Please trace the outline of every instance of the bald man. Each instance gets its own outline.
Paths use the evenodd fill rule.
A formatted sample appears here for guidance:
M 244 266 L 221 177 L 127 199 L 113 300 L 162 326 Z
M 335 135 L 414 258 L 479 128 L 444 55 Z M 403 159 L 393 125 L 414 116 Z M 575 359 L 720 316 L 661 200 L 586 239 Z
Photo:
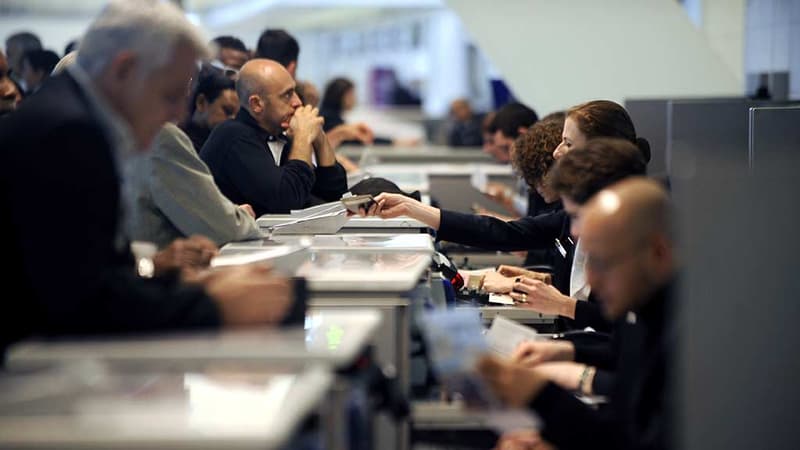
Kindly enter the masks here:
M 601 414 L 575 399 L 573 394 L 548 381 L 548 376 L 538 368 L 531 369 L 489 357 L 480 362 L 479 370 L 498 396 L 512 406 L 521 407 L 527 406 L 537 412 L 544 422 L 543 437 L 560 449 L 669 449 L 670 430 L 668 418 L 671 396 L 669 392 L 671 351 L 675 344 L 675 335 L 669 315 L 670 294 L 676 270 L 670 221 L 670 204 L 666 193 L 660 185 L 650 180 L 638 177 L 624 180 L 596 194 L 582 209 L 582 238 L 588 257 L 587 269 L 590 283 L 600 298 L 607 318 L 615 320 L 618 352 L 616 385 L 610 396 L 609 414 Z
M 241 107 L 235 119 L 226 121 L 215 128 L 200 151 L 200 156 L 208 166 L 222 193 L 236 204 L 251 204 L 256 215 L 284 213 L 326 201 L 338 200 L 347 189 L 345 170 L 336 162 L 334 153 L 322 129 L 323 121 L 316 107 L 303 105 L 296 92 L 296 82 L 288 71 L 279 63 L 264 59 L 255 59 L 246 63 L 242 68 L 236 85 Z

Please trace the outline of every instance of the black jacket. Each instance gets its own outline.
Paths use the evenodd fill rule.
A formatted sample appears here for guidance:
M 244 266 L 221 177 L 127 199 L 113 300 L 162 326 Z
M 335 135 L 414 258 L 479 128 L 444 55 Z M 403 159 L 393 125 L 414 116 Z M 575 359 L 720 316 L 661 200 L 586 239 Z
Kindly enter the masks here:
M 289 159 L 292 142 L 287 142 L 279 165 L 275 160 L 267 145 L 270 134 L 258 125 L 253 117 L 244 109 L 240 109 L 236 118 L 216 126 L 200 152 L 200 156 L 208 166 L 220 190 L 235 204 L 251 204 L 257 215 L 287 213 L 291 210 L 303 208 L 311 203 L 312 195 L 326 201 L 337 201 L 347 190 L 346 172 L 338 163 L 333 166 L 313 168 L 303 161 Z
M 194 149 L 198 154 L 210 135 L 211 129 L 205 126 L 198 125 L 190 120 L 185 123 L 180 125 L 180 127 L 186 134 L 192 142 Z
M 544 422 L 543 436 L 561 450 L 578 449 L 668 449 L 672 430 L 669 418 L 671 402 L 674 394 L 670 384 L 672 377 L 672 351 L 677 344 L 675 327 L 670 308 L 672 286 L 668 285 L 658 290 L 636 313 L 636 319 L 633 323 L 626 319 L 618 324 L 616 332 L 618 346 L 615 384 L 611 394 L 609 411 L 599 412 L 588 407 L 569 393 L 551 383 L 531 402 L 530 407 L 536 411 Z
M 120 181 L 110 142 L 79 85 L 69 74 L 51 78 L 35 96 L 24 102 L 17 111 L 0 119 L 0 152 L 3 161 L 0 178 L 2 213 L 0 225 L 5 243 L 6 269 L 2 271 L 4 312 L 0 317 L 0 351 L 10 342 L 34 334 L 52 335 L 102 333 L 213 326 L 220 324 L 220 314 L 214 302 L 199 288 L 182 286 L 169 280 L 145 280 L 136 276 L 130 251 L 116 249 L 114 241 L 119 225 Z
M 546 203 L 535 189 L 530 189 L 528 193 L 528 208 L 525 215 L 533 217 L 543 214 L 556 212 L 563 209 L 562 202 L 558 201 L 551 203 Z M 548 266 L 553 267 L 557 259 L 562 257 L 554 246 L 544 248 L 528 250 L 524 264 L 526 266 Z

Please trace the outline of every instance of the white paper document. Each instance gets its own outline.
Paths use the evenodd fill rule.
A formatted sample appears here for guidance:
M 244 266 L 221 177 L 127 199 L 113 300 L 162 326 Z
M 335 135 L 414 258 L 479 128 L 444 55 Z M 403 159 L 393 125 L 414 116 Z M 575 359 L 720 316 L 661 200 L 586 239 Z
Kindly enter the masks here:
M 489 303 L 505 305 L 512 306 L 515 304 L 514 299 L 510 295 L 506 294 L 502 294 L 490 293 L 489 298 Z
M 520 343 L 538 339 L 538 333 L 534 329 L 498 315 L 494 319 L 490 328 L 486 333 L 486 338 L 489 348 L 493 351 L 503 356 L 510 357 Z
M 538 418 L 529 411 L 508 409 L 499 402 L 475 370 L 477 359 L 491 349 L 491 343 L 487 344 L 478 310 L 469 308 L 452 310 L 439 310 L 425 313 L 421 319 L 421 327 L 433 368 L 442 382 L 449 390 L 460 394 L 468 408 L 475 407 L 488 411 L 487 424 L 502 433 L 523 428 L 538 428 L 540 424 Z

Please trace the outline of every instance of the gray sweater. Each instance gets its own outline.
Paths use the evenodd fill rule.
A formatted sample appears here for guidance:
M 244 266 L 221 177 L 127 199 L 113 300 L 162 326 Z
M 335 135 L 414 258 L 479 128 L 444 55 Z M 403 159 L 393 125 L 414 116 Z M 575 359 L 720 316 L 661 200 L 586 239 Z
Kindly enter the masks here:
M 124 193 L 127 210 L 125 214 L 127 231 L 131 240 L 153 241 L 160 249 L 177 238 L 198 234 L 205 235 L 218 245 L 233 241 L 261 238 L 262 234 L 254 219 L 223 195 L 215 183 L 206 164 L 198 157 L 188 136 L 174 124 L 166 124 L 157 136 L 150 152 L 130 158 L 126 163 L 125 172 Z

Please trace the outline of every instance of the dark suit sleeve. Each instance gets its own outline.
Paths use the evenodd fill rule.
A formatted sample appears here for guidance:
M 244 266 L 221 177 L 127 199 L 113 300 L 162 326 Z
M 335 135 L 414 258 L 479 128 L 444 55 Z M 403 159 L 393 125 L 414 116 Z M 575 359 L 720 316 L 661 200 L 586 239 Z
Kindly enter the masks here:
M 524 217 L 520 219 L 508 222 L 488 216 L 458 213 L 453 211 L 441 210 L 440 226 L 436 238 L 494 250 L 512 251 L 542 248 L 555 245 L 554 241 L 560 234 L 562 228 L 564 217 L 562 212 L 541 215 L 534 217 Z
M 599 369 L 595 373 L 592 383 L 592 391 L 594 395 L 609 397 L 611 394 L 615 381 L 615 372 Z
M 230 147 L 225 155 L 227 172 L 229 180 L 244 197 L 249 200 L 258 216 L 267 213 L 287 213 L 291 210 L 303 208 L 308 200 L 315 181 L 315 174 L 311 167 L 303 161 L 290 159 L 279 167 L 268 150 L 244 138 Z M 287 148 L 285 152 L 291 151 Z
M 614 345 L 612 341 L 604 342 L 580 342 L 574 342 L 575 355 L 573 359 L 577 362 L 594 366 L 607 370 L 615 370 L 617 362 L 617 353 Z
M 50 334 L 137 331 L 170 328 L 184 328 L 214 326 L 220 324 L 220 315 L 214 303 L 200 289 L 180 287 L 163 280 L 143 280 L 134 275 L 132 261 L 114 249 L 114 241 L 118 218 L 119 192 L 114 166 L 102 135 L 96 127 L 79 123 L 65 125 L 49 132 L 34 144 L 24 148 L 30 155 L 18 155 L 13 169 L 19 171 L 12 192 L 10 205 L 27 284 L 37 300 L 30 326 L 36 331 Z
M 348 190 L 346 173 L 344 169 L 338 162 L 331 166 L 326 167 L 320 166 L 315 168 L 316 181 L 313 186 L 312 193 L 315 196 L 325 201 L 335 201 L 341 199 L 341 196 Z
M 550 382 L 530 404 L 531 408 L 535 410 L 545 424 L 541 436 L 561 450 L 608 449 L 622 449 L 626 448 L 620 438 L 619 429 L 607 414 L 602 414 L 577 400 L 574 395 L 560 388 Z
M 600 412 L 585 405 L 568 392 L 550 382 L 528 406 L 537 413 L 544 423 L 542 437 L 561 450 L 583 450 L 587 449 L 606 450 L 665 450 L 666 446 L 666 431 L 664 427 L 658 426 L 645 435 L 633 437 L 624 431 L 632 425 L 620 423 L 615 417 L 613 411 Z M 652 420 L 659 424 L 663 423 L 663 417 L 659 415 Z
M 604 316 L 600 306 L 598 303 L 590 301 L 579 301 L 576 303 L 575 316 L 573 323 L 573 327 L 582 329 L 587 327 L 591 327 L 599 332 L 609 332 L 613 326 Z

